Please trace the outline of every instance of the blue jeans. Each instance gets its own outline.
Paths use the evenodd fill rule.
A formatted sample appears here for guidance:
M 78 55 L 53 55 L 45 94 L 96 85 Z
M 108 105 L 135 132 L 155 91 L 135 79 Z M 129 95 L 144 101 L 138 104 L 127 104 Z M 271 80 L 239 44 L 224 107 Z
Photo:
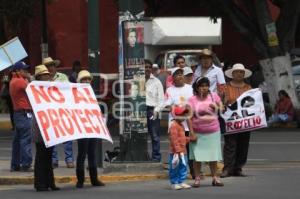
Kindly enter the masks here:
M 160 119 L 158 118 L 153 120 L 153 119 L 150 118 L 154 116 L 153 115 L 154 108 L 152 107 L 147 106 L 147 125 L 149 134 L 150 134 L 152 146 L 152 160 L 161 161 L 160 144 Z
M 267 121 L 268 125 L 274 124 L 272 123 L 282 122 L 286 122 L 291 121 L 291 120 L 288 114 L 273 114 L 269 119 L 268 123 Z
M 178 184 L 183 183 L 186 179 L 188 173 L 187 170 L 187 163 L 188 165 L 187 155 L 185 154 L 184 156 L 185 160 L 185 164 L 183 164 L 181 157 L 179 163 L 176 168 L 172 168 L 172 164 L 173 156 L 175 154 L 170 154 L 169 157 L 169 176 L 171 184 Z
M 64 143 L 63 142 L 65 157 L 65 162 L 68 163 L 72 163 L 74 159 L 73 158 L 73 154 L 72 141 L 68 141 Z M 55 146 L 53 147 L 52 158 L 52 163 L 57 164 L 58 164 L 59 159 L 57 150 L 57 146 Z
M 12 152 L 11 167 L 12 169 L 16 169 L 22 167 L 30 167 L 32 163 L 32 151 L 31 138 L 32 121 L 32 117 L 25 112 L 21 111 L 23 112 L 14 112 L 14 119 L 15 129 L 14 133 L 15 133 L 12 144 Z

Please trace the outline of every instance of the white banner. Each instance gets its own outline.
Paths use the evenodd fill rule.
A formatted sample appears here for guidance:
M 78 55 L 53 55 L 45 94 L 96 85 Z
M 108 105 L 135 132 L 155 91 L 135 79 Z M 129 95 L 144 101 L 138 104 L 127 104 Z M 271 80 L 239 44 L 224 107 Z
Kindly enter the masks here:
M 264 105 L 262 95 L 261 89 L 253 89 L 244 93 L 238 98 L 236 102 L 228 107 L 226 112 L 221 116 L 224 118 L 226 125 L 226 133 L 224 134 L 229 134 L 241 132 L 250 131 L 262 128 L 267 127 L 267 123 L 266 121 Z
M 108 140 L 112 143 L 112 139 L 105 123 L 104 118 L 100 109 L 94 93 L 90 85 L 88 84 L 65 83 L 59 82 L 32 81 L 28 86 L 26 90 L 28 96 L 36 119 L 44 141 L 47 148 L 48 147 L 72 140 L 84 138 L 99 138 Z

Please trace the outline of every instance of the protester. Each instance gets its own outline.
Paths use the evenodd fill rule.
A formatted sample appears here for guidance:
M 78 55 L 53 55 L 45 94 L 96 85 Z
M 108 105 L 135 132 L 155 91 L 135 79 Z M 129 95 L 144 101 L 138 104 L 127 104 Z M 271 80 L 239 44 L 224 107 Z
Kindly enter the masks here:
M 185 79 L 185 83 L 191 85 L 192 85 L 193 79 L 193 69 L 192 71 L 191 67 L 184 67 L 184 72 L 183 74 Z
M 199 56 L 200 60 L 200 64 L 197 67 L 194 73 L 194 81 L 199 77 L 206 77 L 210 80 L 210 85 L 209 89 L 211 92 L 215 92 L 220 96 L 222 101 L 224 100 L 224 93 L 225 83 L 226 85 L 224 74 L 221 68 L 217 67 L 213 62 L 214 53 L 211 50 L 207 49 L 203 49 Z M 224 134 L 225 128 L 225 122 L 219 117 L 218 119 L 220 124 L 221 132 L 223 132 Z M 201 178 L 204 179 L 203 170 L 203 168 L 200 168 L 201 172 Z M 200 167 L 204 165 L 203 163 Z
M 2 81 L 3 83 L 1 90 L 1 97 L 5 102 L 7 106 L 9 112 L 11 124 L 12 126 L 12 130 L 14 130 L 14 124 L 13 113 L 14 113 L 12 101 L 9 91 L 9 87 L 10 81 L 12 77 L 12 73 L 13 72 L 9 71 L 9 74 L 4 76 Z
M 171 186 L 171 188 L 175 190 L 192 188 L 192 187 L 184 182 L 187 176 L 187 157 L 186 152 L 187 154 L 186 146 L 189 141 L 189 138 L 185 136 L 185 130 L 182 122 L 185 121 L 189 114 L 189 110 L 184 106 L 172 106 L 171 111 L 172 116 L 175 118 L 171 121 L 169 129 L 170 148 L 169 161 L 170 168 L 169 169 L 169 175 Z
M 179 67 L 175 67 L 172 71 L 172 77 L 174 81 L 174 85 L 168 88 L 167 89 L 165 95 L 165 106 L 179 105 L 183 106 L 187 104 L 188 103 L 188 99 L 193 96 L 193 91 L 192 86 L 184 83 L 183 69 Z M 188 138 L 189 136 L 189 129 L 185 120 L 182 124 L 183 124 L 185 130 L 185 134 Z M 191 176 L 194 178 L 193 166 L 193 162 L 189 160 L 189 164 L 190 172 Z M 169 113 L 169 125 L 171 121 L 172 121 L 173 117 L 171 113 Z M 189 147 L 187 144 L 187 154 L 189 154 Z
M 152 154 L 151 156 L 153 161 L 161 161 L 160 144 L 160 113 L 163 107 L 164 103 L 164 94 L 163 87 L 161 83 L 152 73 L 153 65 L 151 61 L 145 59 L 145 67 L 146 89 L 146 95 L 147 117 L 147 123 L 148 131 L 151 137 L 152 147 Z
M 33 171 L 31 167 L 32 161 L 31 131 L 32 123 L 32 109 L 28 98 L 26 92 L 26 88 L 29 83 L 30 75 L 28 71 L 30 66 L 22 62 L 17 62 L 13 67 L 13 75 L 9 85 L 9 92 L 12 100 L 14 112 L 15 135 L 13 139 L 12 148 L 11 171 Z
M 242 171 L 242 167 L 246 164 L 248 152 L 250 136 L 250 132 L 237 132 L 239 133 L 225 135 L 224 138 L 225 143 L 223 148 L 224 166 L 221 176 L 222 178 L 232 176 L 246 176 Z M 245 68 L 243 64 L 238 63 L 234 64 L 232 68 L 224 72 L 227 77 L 233 79 L 227 83 L 225 91 L 225 105 L 229 106 L 236 102 L 237 98 L 247 91 L 251 89 L 250 85 L 245 83 L 245 78 L 251 77 L 251 71 Z
M 78 146 L 78 152 L 76 166 L 76 172 L 77 180 L 76 187 L 79 188 L 83 188 L 85 178 L 84 165 L 86 155 L 88 155 L 88 166 L 91 184 L 94 186 L 105 186 L 105 185 L 102 181 L 98 180 L 97 170 L 96 159 L 96 153 L 97 139 L 95 138 L 83 138 L 85 139 L 81 139 L 77 140 Z M 86 83 L 90 84 L 92 80 L 92 77 L 89 71 L 85 70 L 83 70 L 79 72 L 77 80 L 78 83 Z
M 69 77 L 69 81 L 73 83 L 76 83 L 77 81 L 78 74 L 81 69 L 81 65 L 80 61 L 77 60 L 73 62 L 72 72 Z
M 174 68 L 178 67 L 182 69 L 186 66 L 185 62 L 185 58 L 181 55 L 176 55 L 173 59 Z M 174 84 L 172 75 L 170 75 L 167 77 L 166 84 L 166 88 L 173 86 L 173 84 Z
M 289 122 L 293 120 L 294 118 L 295 112 L 292 101 L 291 100 L 288 94 L 285 90 L 280 90 L 278 93 L 279 100 L 277 101 L 274 112 L 271 117 L 270 117 L 268 122 L 268 126 L 270 126 L 274 123 L 280 122 L 283 123 Z
M 57 68 L 60 64 L 60 61 L 58 60 L 54 60 L 50 57 L 48 57 L 43 59 L 43 65 L 45 65 L 50 73 L 52 82 L 53 81 L 63 82 L 67 82 L 69 81 L 67 76 L 65 74 L 58 72 L 57 73 Z M 74 162 L 73 153 L 72 141 L 68 141 L 62 144 L 64 145 L 65 160 L 67 168 L 74 168 L 74 165 L 73 160 Z M 59 161 L 57 149 L 56 145 L 53 149 L 52 163 L 53 167 L 53 168 L 57 168 L 59 165 Z
M 217 92 L 218 96 L 219 95 L 222 99 L 224 95 L 225 82 L 225 78 L 222 69 L 218 67 L 213 64 L 213 57 L 214 55 L 212 51 L 208 49 L 203 49 L 200 55 L 200 65 L 198 65 L 194 73 L 194 81 L 199 77 L 206 77 L 209 79 L 210 83 L 210 88 L 209 88 L 211 92 Z
M 221 139 L 220 128 L 218 120 L 218 111 L 222 110 L 223 106 L 220 97 L 216 93 L 209 91 L 210 84 L 210 80 L 206 77 L 198 77 L 193 84 L 193 89 L 194 95 L 189 99 L 188 103 L 192 112 L 192 116 L 188 121 L 189 128 L 191 132 L 189 133 L 193 136 L 197 136 L 196 142 L 190 142 L 190 159 L 195 161 L 194 162 L 195 181 L 193 187 L 200 187 L 200 174 L 201 162 L 208 162 L 211 171 L 212 181 L 212 186 L 224 186 L 224 184 L 218 179 L 217 174 L 217 162 L 222 160 L 221 143 Z
M 50 147 L 46 148 L 45 144 L 41 135 L 41 132 L 39 128 L 36 120 L 34 116 L 33 120 L 32 131 L 33 135 L 33 139 L 35 143 L 36 147 L 36 151 L 34 169 L 34 188 L 38 191 L 48 191 L 50 187 L 52 191 L 61 190 L 55 184 L 55 182 L 52 165 L 52 155 L 53 147 Z M 40 81 L 50 81 L 50 74 L 46 66 L 44 65 L 39 65 L 35 67 L 35 80 Z

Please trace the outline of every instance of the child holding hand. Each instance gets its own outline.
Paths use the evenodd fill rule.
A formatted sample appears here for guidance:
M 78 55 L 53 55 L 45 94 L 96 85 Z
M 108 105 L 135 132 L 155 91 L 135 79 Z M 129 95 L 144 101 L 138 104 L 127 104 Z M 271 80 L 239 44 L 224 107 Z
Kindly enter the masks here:
M 190 141 L 190 138 L 185 136 L 185 130 L 182 122 L 187 119 L 189 113 L 189 109 L 185 106 L 176 106 L 172 107 L 171 111 L 174 118 L 171 122 L 169 129 L 170 148 L 169 163 L 170 166 L 169 171 L 169 176 L 172 190 L 187 189 L 191 188 L 191 186 L 183 182 L 187 179 L 186 178 L 188 173 L 187 166 L 188 161 L 187 158 L 186 144 Z

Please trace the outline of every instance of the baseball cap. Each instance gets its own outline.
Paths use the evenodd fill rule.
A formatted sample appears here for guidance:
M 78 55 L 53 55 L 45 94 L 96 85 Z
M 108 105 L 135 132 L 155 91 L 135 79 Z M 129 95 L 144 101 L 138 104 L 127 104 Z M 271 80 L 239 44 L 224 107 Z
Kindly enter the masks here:
M 171 69 L 171 72 L 172 76 L 179 70 L 183 71 L 181 72 L 185 71 L 181 68 L 179 67 L 175 67 Z
M 17 70 L 29 68 L 31 66 L 28 65 L 24 62 L 22 61 L 18 61 L 20 62 L 16 62 L 13 66 L 13 70 Z
M 183 71 L 184 69 L 183 75 L 185 76 L 189 74 L 193 74 L 193 69 L 192 71 L 191 67 L 184 67 Z

